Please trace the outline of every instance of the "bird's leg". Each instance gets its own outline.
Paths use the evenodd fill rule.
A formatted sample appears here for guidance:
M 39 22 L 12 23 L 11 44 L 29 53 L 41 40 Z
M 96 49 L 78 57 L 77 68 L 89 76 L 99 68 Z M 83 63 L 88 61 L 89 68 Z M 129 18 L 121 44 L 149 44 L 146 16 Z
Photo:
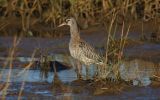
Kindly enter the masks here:
M 77 63 L 76 69 L 77 77 L 78 79 L 82 79 L 82 65 L 78 60 Z
M 95 69 L 94 79 L 98 79 L 99 77 L 100 69 L 96 64 Z
M 86 79 L 87 81 L 90 77 L 89 68 L 89 66 L 86 66 Z

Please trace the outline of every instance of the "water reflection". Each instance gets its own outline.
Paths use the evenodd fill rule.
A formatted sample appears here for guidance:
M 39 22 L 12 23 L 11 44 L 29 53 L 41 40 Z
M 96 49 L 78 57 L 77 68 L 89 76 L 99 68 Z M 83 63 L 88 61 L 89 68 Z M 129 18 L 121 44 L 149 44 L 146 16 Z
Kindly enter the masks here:
M 84 90 L 78 90 L 83 87 L 74 87 L 77 89 L 73 89 L 75 88 L 65 84 L 69 84 L 78 78 L 76 76 L 75 68 L 68 69 L 64 69 L 58 72 L 58 78 L 61 83 L 56 86 L 55 81 L 56 78 L 54 78 L 54 72 L 49 72 L 48 77 L 47 79 L 42 78 L 40 75 L 40 71 L 38 70 L 27 70 L 23 71 L 23 69 L 12 69 L 11 73 L 11 77 L 9 82 L 11 82 L 11 85 L 7 91 L 8 95 L 7 94 L 7 99 L 12 100 L 17 99 L 18 97 L 11 94 L 15 94 L 18 93 L 21 87 L 21 82 L 26 81 L 23 92 L 25 93 L 25 95 L 21 97 L 25 100 L 32 99 L 38 100 L 41 99 L 47 99 L 66 100 L 93 100 L 112 99 L 131 99 L 129 98 L 136 99 L 149 99 L 147 100 L 154 99 L 159 99 L 160 92 L 160 88 L 159 87 L 155 88 L 152 88 L 149 86 L 152 82 L 151 78 L 155 76 L 159 77 L 160 75 L 160 68 L 159 64 L 139 59 L 133 59 L 135 60 L 125 61 L 119 66 L 120 76 L 123 80 L 128 81 L 132 81 L 133 85 L 143 86 L 147 86 L 145 87 L 131 87 L 131 89 L 124 91 L 122 91 L 118 94 L 107 94 L 99 96 L 94 96 L 90 94 Z M 9 72 L 9 69 L 0 69 L 1 78 L 0 81 L 2 83 L 7 81 L 7 76 Z M 95 72 L 95 66 L 93 65 L 90 67 L 91 73 L 90 75 L 93 76 Z M 82 66 L 82 72 L 85 76 L 86 73 L 85 66 Z M 76 92 L 77 90 L 82 92 Z
M 46 79 L 41 78 L 40 75 L 40 71 L 38 70 L 27 70 L 22 72 L 24 73 L 19 73 L 23 70 L 21 69 L 12 69 L 11 75 L 10 82 L 23 82 L 21 81 L 30 82 L 46 82 L 46 81 L 50 83 L 52 82 L 54 74 L 52 73 L 54 72 L 49 72 L 48 78 Z M 76 79 L 76 74 L 74 70 L 75 69 L 70 69 L 68 70 L 60 71 L 58 74 L 61 81 L 64 82 L 70 82 Z M 9 69 L 2 69 L 0 70 L 1 72 L 1 76 L 2 74 L 0 81 L 2 82 L 6 82 L 7 80 L 7 76 L 9 72 Z
M 121 78 L 127 81 L 133 80 L 133 85 L 139 85 L 146 86 L 150 84 L 151 82 L 150 78 L 154 76 L 158 70 L 160 72 L 158 68 L 155 68 L 155 65 L 157 65 L 152 62 L 145 61 L 140 59 L 133 59 L 135 60 L 127 61 L 123 62 L 123 64 L 121 64 L 120 69 L 119 68 L 120 72 Z
M 120 65 L 119 69 L 121 78 L 126 81 L 133 81 L 133 85 L 139 85 L 146 86 L 150 84 L 151 82 L 150 78 L 154 76 L 154 75 L 159 76 L 160 71 L 160 67 L 159 64 L 156 64 L 152 62 L 146 61 L 139 59 L 135 59 L 130 61 L 125 61 Z M 52 73 L 54 72 L 49 72 L 47 80 L 40 77 L 40 71 L 38 70 L 27 70 L 22 73 L 21 74 L 22 69 L 12 69 L 11 75 L 10 82 L 20 82 L 24 81 L 29 82 L 42 82 L 46 81 L 51 83 L 53 79 L 54 74 Z M 76 76 L 75 68 L 70 68 L 72 69 L 65 69 L 61 71 L 58 72 L 58 75 L 61 81 L 64 82 L 72 82 L 72 81 L 77 79 L 77 74 Z M 8 80 L 6 79 L 9 72 L 9 69 L 0 69 L 1 74 L 1 78 L 0 81 L 6 82 Z M 90 74 L 92 78 L 95 72 L 95 68 L 96 69 L 94 65 L 90 67 Z M 86 70 L 85 66 L 82 66 L 82 73 L 85 77 L 86 71 Z

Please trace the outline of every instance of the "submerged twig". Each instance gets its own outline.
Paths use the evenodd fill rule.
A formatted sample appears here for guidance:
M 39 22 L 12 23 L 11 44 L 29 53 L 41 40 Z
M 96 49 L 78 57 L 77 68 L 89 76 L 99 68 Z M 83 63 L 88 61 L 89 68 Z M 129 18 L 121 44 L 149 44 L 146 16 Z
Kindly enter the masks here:
M 23 73 L 25 73 L 23 72 L 27 70 L 33 65 L 34 61 L 34 59 L 33 61 L 36 51 L 35 49 L 34 52 L 32 54 L 31 60 L 32 59 L 30 63 L 20 72 L 19 72 L 18 76 L 22 74 Z M 21 100 L 22 91 L 23 91 L 25 83 L 24 79 L 23 81 L 18 95 L 18 100 Z
M 6 93 L 8 88 L 9 88 L 10 84 L 9 81 L 10 83 L 11 74 L 13 65 L 11 64 L 13 64 L 13 60 L 17 45 L 18 45 L 21 39 L 21 37 L 19 38 L 16 37 L 18 36 L 15 36 L 13 42 L 13 46 L 9 51 L 9 56 L 6 61 L 5 64 L 4 68 L 5 67 L 9 65 L 9 72 L 7 77 L 7 81 L 4 88 L 3 87 L 2 94 L 3 92 L 2 98 L 5 100 Z M 9 58 L 10 58 L 10 59 L 9 60 Z

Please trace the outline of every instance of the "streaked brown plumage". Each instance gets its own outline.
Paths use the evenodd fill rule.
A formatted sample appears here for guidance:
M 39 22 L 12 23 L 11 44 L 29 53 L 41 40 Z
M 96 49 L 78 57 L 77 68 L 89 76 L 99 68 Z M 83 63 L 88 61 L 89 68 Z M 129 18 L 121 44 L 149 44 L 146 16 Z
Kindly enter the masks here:
M 70 26 L 70 32 L 71 36 L 69 44 L 69 50 L 72 57 L 88 66 L 92 64 L 103 64 L 103 60 L 98 53 L 92 46 L 82 39 L 80 38 L 80 34 L 77 24 L 76 20 L 73 18 L 69 18 L 71 19 L 68 19 L 63 23 L 59 26 L 68 25 Z

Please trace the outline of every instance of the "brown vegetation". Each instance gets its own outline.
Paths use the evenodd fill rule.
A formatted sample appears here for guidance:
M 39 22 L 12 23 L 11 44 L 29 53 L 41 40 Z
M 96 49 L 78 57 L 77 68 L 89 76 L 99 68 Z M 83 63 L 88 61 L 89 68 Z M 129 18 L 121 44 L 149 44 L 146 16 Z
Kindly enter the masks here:
M 51 34 L 56 33 L 54 29 L 57 25 L 61 23 L 66 17 L 71 17 L 69 16 L 75 17 L 78 21 L 81 27 L 82 28 L 86 28 L 90 26 L 94 25 L 98 23 L 102 25 L 108 24 L 111 20 L 114 14 L 115 19 L 115 23 L 121 25 L 126 22 L 139 20 L 140 22 L 145 23 L 146 20 L 155 20 L 155 26 L 157 26 L 159 22 L 159 9 L 160 9 L 158 5 L 159 4 L 158 0 L 149 1 L 141 0 L 120 0 L 116 1 L 112 0 L 62 0 L 10 0 L 1 0 L 0 3 L 0 29 L 1 35 L 5 35 L 6 36 L 11 35 L 20 34 L 24 33 L 25 36 L 55 36 Z M 160 31 L 157 27 L 155 30 L 156 33 Z

